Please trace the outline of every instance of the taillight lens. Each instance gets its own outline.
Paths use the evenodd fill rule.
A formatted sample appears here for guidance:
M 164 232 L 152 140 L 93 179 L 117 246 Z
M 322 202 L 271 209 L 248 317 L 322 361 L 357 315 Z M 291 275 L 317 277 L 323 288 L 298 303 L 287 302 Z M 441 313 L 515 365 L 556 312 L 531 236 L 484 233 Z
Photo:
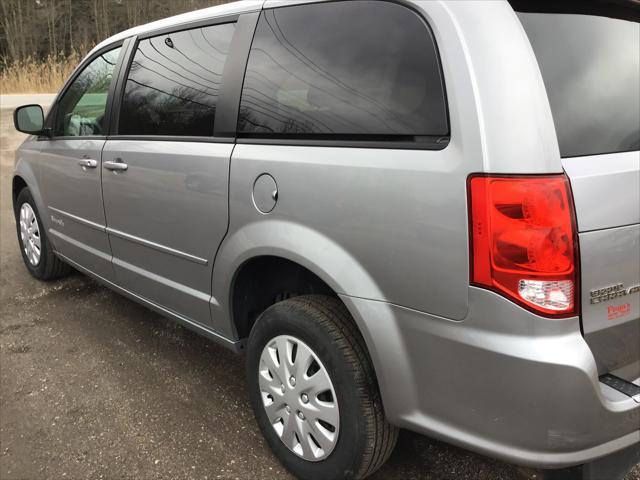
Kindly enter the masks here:
M 577 287 L 576 237 L 572 197 L 568 179 L 563 174 L 550 176 L 500 176 L 472 175 L 469 180 L 471 251 L 471 284 L 492 289 L 538 313 L 547 316 L 569 316 L 577 313 L 576 297 Z

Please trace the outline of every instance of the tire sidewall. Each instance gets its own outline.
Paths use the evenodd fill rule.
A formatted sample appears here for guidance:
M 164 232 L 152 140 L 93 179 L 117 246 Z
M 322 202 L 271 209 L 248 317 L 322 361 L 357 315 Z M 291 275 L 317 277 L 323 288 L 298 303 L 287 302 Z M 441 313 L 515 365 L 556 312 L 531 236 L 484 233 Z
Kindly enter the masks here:
M 47 263 L 51 261 L 53 253 L 49 245 L 42 220 L 40 216 L 39 212 L 29 188 L 25 188 L 19 193 L 14 206 L 14 211 L 16 223 L 16 229 L 18 242 L 23 260 L 26 267 L 34 277 L 41 279 L 46 276 L 47 267 Z M 20 224 L 20 211 L 23 204 L 29 204 L 34 212 L 38 225 L 41 242 L 41 252 L 39 264 L 33 267 L 26 255 L 21 237 Z
M 247 375 L 250 399 L 259 425 L 269 445 L 285 467 L 302 478 L 307 479 L 329 480 L 333 478 L 354 478 L 359 468 L 361 455 L 365 447 L 364 419 L 361 406 L 361 393 L 357 391 L 355 377 L 359 373 L 352 368 L 343 351 L 336 346 L 335 339 L 318 324 L 318 319 L 311 315 L 307 309 L 288 302 L 284 302 L 272 306 L 263 313 L 253 327 L 249 340 L 247 358 Z M 338 441 L 330 455 L 326 459 L 316 462 L 304 460 L 289 450 L 276 434 L 267 417 L 259 390 L 258 373 L 260 357 L 266 344 L 279 335 L 290 335 L 306 343 L 316 354 L 328 372 L 335 391 L 340 412 L 340 423 Z

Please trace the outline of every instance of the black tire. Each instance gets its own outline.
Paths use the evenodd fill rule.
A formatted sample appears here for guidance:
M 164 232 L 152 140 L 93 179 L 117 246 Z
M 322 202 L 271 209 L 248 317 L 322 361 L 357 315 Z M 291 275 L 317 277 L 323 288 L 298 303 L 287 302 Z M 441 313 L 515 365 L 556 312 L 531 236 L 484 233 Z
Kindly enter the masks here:
M 20 192 L 17 197 L 14 207 L 14 212 L 16 220 L 16 230 L 21 253 L 24 263 L 31 275 L 40 280 L 45 281 L 55 280 L 66 275 L 71 271 L 71 267 L 56 256 L 47 237 L 43 223 L 29 188 L 25 187 Z M 25 202 L 29 204 L 35 214 L 38 223 L 41 245 L 41 249 L 40 260 L 37 265 L 32 265 L 26 255 L 20 232 L 20 209 Z
M 250 400 L 260 428 L 269 445 L 282 464 L 298 478 L 306 480 L 362 479 L 376 471 L 389 457 L 397 441 L 398 429 L 386 422 L 378 386 L 372 365 L 362 337 L 346 308 L 337 298 L 318 295 L 307 295 L 286 300 L 269 307 L 258 319 L 252 329 L 247 345 L 247 374 Z M 293 453 L 281 440 L 274 430 L 267 417 L 260 392 L 258 376 L 260 357 L 265 345 L 278 335 L 290 335 L 306 343 L 317 355 L 329 374 L 336 393 L 339 408 L 340 428 L 337 442 L 332 452 L 323 460 L 315 462 L 306 460 Z

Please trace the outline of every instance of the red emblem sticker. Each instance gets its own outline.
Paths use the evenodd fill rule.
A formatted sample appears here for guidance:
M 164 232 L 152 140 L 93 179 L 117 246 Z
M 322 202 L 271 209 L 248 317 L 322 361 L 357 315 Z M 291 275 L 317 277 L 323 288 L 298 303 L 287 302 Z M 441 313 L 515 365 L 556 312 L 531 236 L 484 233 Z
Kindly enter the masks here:
M 608 306 L 608 320 L 615 320 L 627 316 L 631 313 L 631 306 L 629 302 L 624 304 L 618 305 Z

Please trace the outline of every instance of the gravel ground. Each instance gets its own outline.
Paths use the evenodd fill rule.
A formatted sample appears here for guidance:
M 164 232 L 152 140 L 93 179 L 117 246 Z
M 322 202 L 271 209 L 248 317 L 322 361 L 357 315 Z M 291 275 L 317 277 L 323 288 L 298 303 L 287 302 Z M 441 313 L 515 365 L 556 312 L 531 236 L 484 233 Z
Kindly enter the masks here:
M 4 479 L 223 479 L 291 479 L 271 454 L 257 429 L 245 392 L 243 359 L 78 274 L 53 283 L 40 283 L 28 275 L 19 254 L 10 199 L 13 152 L 23 137 L 13 132 L 10 109 L 0 111 L 1 182 L 0 187 L 0 477 Z M 377 480 L 424 479 L 541 479 L 543 473 L 506 464 L 408 432 L 402 432 L 396 449 L 389 462 L 372 478 Z M 640 480 L 639 466 L 626 479 Z

